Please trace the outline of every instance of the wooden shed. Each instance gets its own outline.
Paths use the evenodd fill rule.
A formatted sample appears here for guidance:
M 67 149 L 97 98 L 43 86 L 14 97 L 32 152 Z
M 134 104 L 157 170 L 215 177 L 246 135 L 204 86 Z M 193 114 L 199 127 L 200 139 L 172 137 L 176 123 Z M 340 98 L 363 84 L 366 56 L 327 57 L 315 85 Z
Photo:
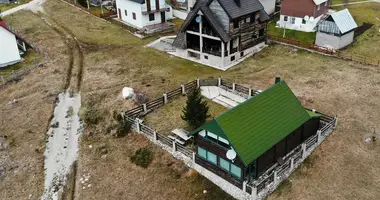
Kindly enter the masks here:
M 278 83 L 239 105 L 218 116 L 214 119 L 190 133 L 195 136 L 196 155 L 195 162 L 200 165 L 217 174 L 224 179 L 241 188 L 243 181 L 250 181 L 254 180 L 274 164 L 283 158 L 288 153 L 297 147 L 308 138 L 316 133 L 319 127 L 320 115 L 316 113 L 306 110 L 301 104 L 284 81 L 279 81 Z

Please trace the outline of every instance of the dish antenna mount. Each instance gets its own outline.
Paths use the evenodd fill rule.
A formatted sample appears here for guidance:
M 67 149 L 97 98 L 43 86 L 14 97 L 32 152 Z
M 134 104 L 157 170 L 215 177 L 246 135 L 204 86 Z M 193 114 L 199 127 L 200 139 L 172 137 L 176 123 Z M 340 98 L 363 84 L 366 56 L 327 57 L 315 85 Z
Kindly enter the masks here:
M 237 155 L 233 148 L 229 150 L 228 150 L 226 154 L 226 157 L 231 160 L 233 161 L 236 157 Z

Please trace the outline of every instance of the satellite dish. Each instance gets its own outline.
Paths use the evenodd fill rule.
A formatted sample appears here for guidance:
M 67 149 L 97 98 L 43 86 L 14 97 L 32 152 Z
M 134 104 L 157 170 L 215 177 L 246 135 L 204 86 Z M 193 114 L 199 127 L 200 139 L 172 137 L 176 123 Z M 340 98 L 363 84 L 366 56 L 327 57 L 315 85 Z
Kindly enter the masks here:
M 314 20 L 314 17 L 310 17 L 309 20 L 311 22 L 315 21 Z
M 309 21 L 309 19 L 310 19 L 308 15 L 307 14 L 304 18 L 305 21 Z
M 196 17 L 195 21 L 198 23 L 202 22 L 201 21 L 201 16 L 197 16 L 199 17 Z
M 227 158 L 231 160 L 235 159 L 237 154 L 236 153 L 233 149 L 231 149 L 227 151 L 226 156 Z

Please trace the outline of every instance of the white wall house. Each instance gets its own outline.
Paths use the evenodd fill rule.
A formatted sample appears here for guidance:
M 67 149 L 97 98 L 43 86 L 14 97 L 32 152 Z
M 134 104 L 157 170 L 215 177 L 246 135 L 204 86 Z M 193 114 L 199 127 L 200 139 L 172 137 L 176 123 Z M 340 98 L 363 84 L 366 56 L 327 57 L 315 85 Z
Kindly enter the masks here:
M 142 29 L 147 26 L 157 24 L 164 23 L 168 20 L 173 18 L 172 9 L 168 4 L 166 4 L 165 0 L 116 0 L 116 4 L 118 16 L 118 18 L 127 24 L 136 28 Z
M 21 58 L 16 37 L 13 33 L 6 28 L 5 22 L 0 22 L 0 68 L 8 66 L 16 63 L 21 61 Z M 23 48 L 23 50 L 27 50 L 25 49 L 25 45 L 23 42 L 19 42 L 22 44 L 20 44 Z

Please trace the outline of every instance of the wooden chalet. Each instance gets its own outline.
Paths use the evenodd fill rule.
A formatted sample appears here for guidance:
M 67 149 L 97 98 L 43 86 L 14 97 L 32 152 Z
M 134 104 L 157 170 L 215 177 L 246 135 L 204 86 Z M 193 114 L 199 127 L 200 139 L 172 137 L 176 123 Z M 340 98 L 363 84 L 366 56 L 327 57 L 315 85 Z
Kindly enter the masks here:
M 194 141 L 196 148 L 196 153 L 195 162 L 211 171 L 235 185 L 242 188 L 243 181 L 252 181 L 256 179 L 269 168 L 277 162 L 282 162 L 282 158 L 298 146 L 309 137 L 317 133 L 320 121 L 320 115 L 304 108 L 285 82 L 278 80 L 276 84 L 250 99 L 218 116 L 211 121 L 203 125 L 189 134 L 194 135 Z
M 183 50 L 181 57 L 183 57 L 198 61 L 202 63 L 224 69 L 239 59 L 252 54 L 260 50 L 265 43 L 266 39 L 266 33 L 267 21 L 270 19 L 259 0 L 198 0 L 188 15 L 174 41 L 172 46 Z

